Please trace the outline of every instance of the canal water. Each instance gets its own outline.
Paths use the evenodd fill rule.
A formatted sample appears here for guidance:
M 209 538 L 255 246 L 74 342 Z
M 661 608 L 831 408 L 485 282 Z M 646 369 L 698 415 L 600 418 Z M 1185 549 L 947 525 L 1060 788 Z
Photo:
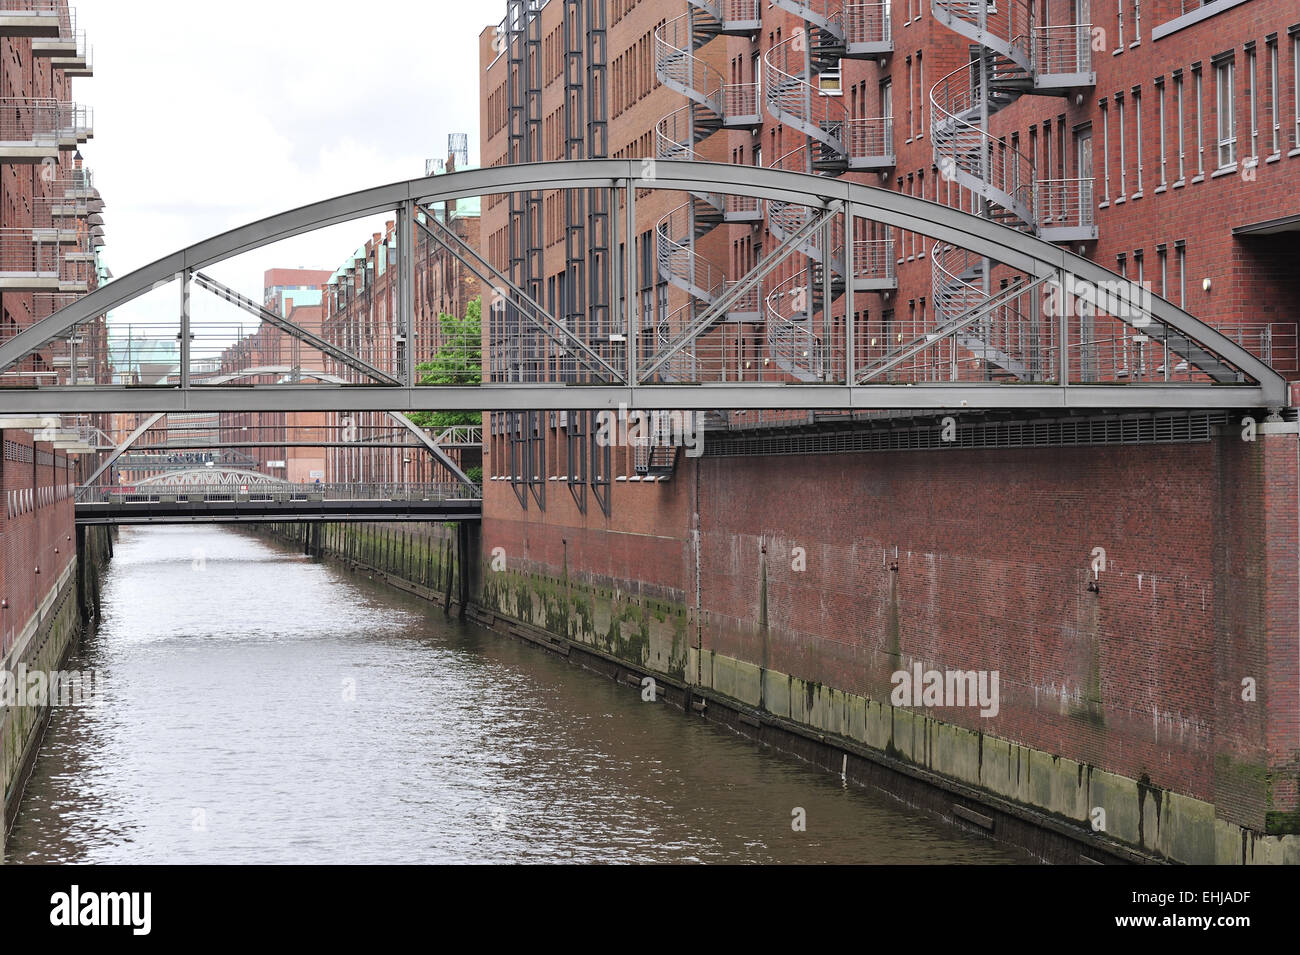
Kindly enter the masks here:
M 512 639 L 446 620 L 437 608 L 247 534 L 222 528 L 124 528 L 104 581 L 102 627 L 69 668 L 96 671 L 97 706 L 56 709 L 11 835 L 6 862 L 35 863 L 341 863 L 557 861 L 664 862 L 1004 863 L 1028 861 L 1023 855 L 909 809 L 881 794 L 844 788 L 837 777 L 813 770 L 676 709 L 642 702 L 639 694 Z M 806 817 L 806 832 L 791 826 L 797 809 Z

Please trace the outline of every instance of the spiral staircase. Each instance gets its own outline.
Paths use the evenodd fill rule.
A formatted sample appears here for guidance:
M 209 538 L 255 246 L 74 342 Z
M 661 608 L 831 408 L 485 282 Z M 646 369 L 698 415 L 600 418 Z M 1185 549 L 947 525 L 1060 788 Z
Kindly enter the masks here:
M 761 124 L 758 83 L 731 83 L 698 53 L 719 36 L 751 35 L 762 26 L 758 0 L 691 0 L 691 11 L 665 23 L 655 31 L 655 70 L 661 83 L 683 95 L 687 105 L 666 115 L 656 126 L 656 156 L 662 159 L 700 160 L 699 145 L 723 129 L 752 129 Z M 700 307 L 712 305 L 727 288 L 724 269 L 698 252 L 697 243 L 722 224 L 761 222 L 763 209 L 759 200 L 701 191 L 688 194 L 688 201 L 665 215 L 656 225 L 658 271 L 665 281 L 690 295 L 689 305 L 654 323 L 656 347 L 663 348 Z M 683 348 L 659 372 L 667 380 L 686 381 L 699 367 L 695 353 Z M 726 312 L 726 321 L 758 321 L 761 316 L 758 293 L 743 296 Z
M 774 119 L 808 137 L 812 146 L 811 171 L 836 175 L 846 172 L 888 169 L 895 165 L 892 116 L 858 117 L 845 105 L 836 85 L 825 83 L 824 74 L 838 70 L 841 46 L 824 43 L 825 32 L 810 23 L 809 30 L 797 32 L 770 47 L 764 56 L 764 95 L 766 108 Z
M 873 58 L 887 55 L 893 52 L 892 28 L 889 2 L 847 3 L 842 0 L 771 0 L 773 6 L 783 9 L 803 19 L 813 35 L 814 47 L 821 51 L 821 58 Z
M 1096 83 L 1091 61 L 1091 25 L 1070 14 L 1063 25 L 1036 22 L 1041 15 L 1080 9 L 1075 0 L 1052 0 L 1044 7 L 1027 0 L 1004 0 L 1000 3 L 965 0 L 930 0 L 934 18 L 976 46 L 969 63 L 941 78 L 931 89 L 932 147 L 939 173 L 979 197 L 985 217 L 1051 241 L 1084 242 L 1097 239 L 1090 179 L 1039 180 L 1033 159 L 990 131 L 988 119 L 1026 95 L 1065 95 Z M 1037 358 L 1025 351 L 1026 336 L 1006 334 L 1005 322 L 1026 319 L 1016 311 L 1019 298 L 994 289 L 993 263 L 939 242 L 931 254 L 934 323 L 970 353 L 986 378 L 1008 377 L 1020 380 L 1040 380 Z

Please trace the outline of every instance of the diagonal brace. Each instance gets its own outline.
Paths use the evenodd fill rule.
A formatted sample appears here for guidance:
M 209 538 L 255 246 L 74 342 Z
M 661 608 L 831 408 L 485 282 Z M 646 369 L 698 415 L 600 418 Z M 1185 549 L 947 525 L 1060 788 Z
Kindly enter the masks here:
M 641 380 L 647 379 L 660 369 L 668 360 L 716 323 L 737 300 L 755 286 L 789 256 L 790 250 L 828 223 L 841 211 L 843 203 L 837 201 L 829 206 L 821 215 L 811 217 L 807 224 L 772 250 L 743 278 L 712 303 L 696 320 L 658 353 L 640 373 Z
M 947 323 L 919 337 L 886 362 L 862 370 L 856 384 L 865 384 L 871 379 L 891 370 L 937 342 L 954 335 L 983 314 L 1033 290 L 1047 281 L 1047 277 L 1040 277 L 1027 285 L 1020 281 L 1016 281 L 997 294 L 964 312 Z
M 380 370 L 322 338 L 273 312 L 203 273 L 195 272 L 194 279 L 199 286 L 231 302 L 244 310 L 279 329 L 287 334 L 308 344 L 325 354 L 385 384 L 393 385 L 400 384 L 396 378 Z
M 435 232 L 426 222 L 419 222 L 420 227 L 435 241 L 486 283 L 500 286 L 508 290 L 530 307 L 537 314 L 530 314 L 527 309 L 520 309 L 521 313 L 525 314 L 547 334 L 559 347 L 571 350 L 575 348 L 588 358 L 588 366 L 594 361 L 597 367 L 593 369 L 608 376 L 609 380 L 616 382 L 621 380 L 621 375 L 584 341 L 498 270 L 474 249 L 466 244 L 435 220 L 431 220 L 439 231 Z

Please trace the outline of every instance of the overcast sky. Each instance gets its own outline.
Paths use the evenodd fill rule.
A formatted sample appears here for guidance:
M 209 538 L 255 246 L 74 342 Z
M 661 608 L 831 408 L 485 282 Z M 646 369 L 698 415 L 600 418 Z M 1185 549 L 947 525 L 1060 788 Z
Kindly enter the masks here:
M 449 132 L 469 132 L 471 162 L 478 159 L 477 38 L 483 27 L 504 15 L 500 0 L 393 0 L 372 4 L 331 0 L 230 0 L 208 4 L 158 0 L 73 0 L 93 51 L 95 76 L 73 80 L 73 98 L 95 109 L 95 137 L 82 150 L 106 202 L 107 264 L 118 277 L 187 245 L 252 220 L 345 192 L 423 175 L 425 158 L 445 156 Z M 334 268 L 373 232 L 370 222 L 332 230 L 245 257 L 216 276 L 261 299 L 261 271 L 275 266 Z

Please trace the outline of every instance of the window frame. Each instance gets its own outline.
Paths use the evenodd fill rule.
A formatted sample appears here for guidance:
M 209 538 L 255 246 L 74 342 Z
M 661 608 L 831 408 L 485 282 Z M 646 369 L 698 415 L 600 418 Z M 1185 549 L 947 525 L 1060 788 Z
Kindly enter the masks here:
M 1226 57 L 1214 62 L 1216 95 L 1216 138 L 1217 146 L 1216 159 L 1217 163 L 1216 172 L 1231 168 L 1236 164 L 1238 155 L 1238 140 L 1235 110 L 1235 89 L 1236 79 L 1235 60 L 1231 57 Z

